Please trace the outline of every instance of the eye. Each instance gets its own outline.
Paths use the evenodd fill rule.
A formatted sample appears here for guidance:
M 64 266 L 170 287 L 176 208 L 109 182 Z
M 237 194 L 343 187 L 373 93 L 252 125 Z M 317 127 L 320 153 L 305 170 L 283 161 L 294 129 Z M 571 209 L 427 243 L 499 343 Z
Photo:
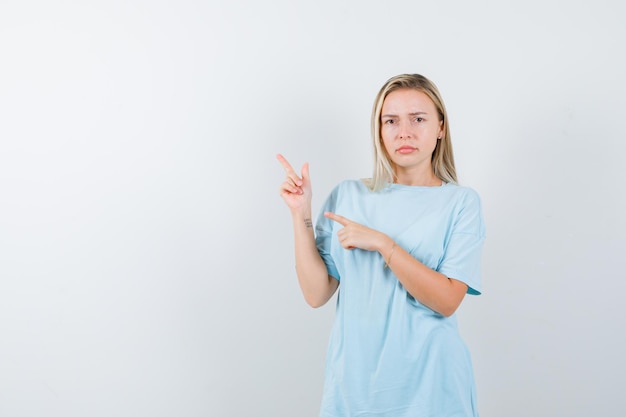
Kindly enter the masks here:
M 390 125 L 395 123 L 396 122 L 392 119 L 386 119 L 388 120 L 384 120 L 383 123 L 386 124 Z
M 415 120 L 416 122 L 420 123 L 424 121 L 425 120 L 421 117 L 416 117 Z

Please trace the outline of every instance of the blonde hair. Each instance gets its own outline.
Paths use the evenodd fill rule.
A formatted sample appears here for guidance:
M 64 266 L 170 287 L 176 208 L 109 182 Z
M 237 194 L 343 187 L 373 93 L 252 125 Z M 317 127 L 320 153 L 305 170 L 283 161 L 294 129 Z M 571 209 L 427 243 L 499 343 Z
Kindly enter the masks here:
M 440 94 L 435 84 L 420 74 L 402 74 L 391 78 L 385 83 L 378 93 L 374 102 L 371 122 L 372 136 L 374 148 L 374 171 L 371 180 L 367 181 L 369 188 L 373 191 L 379 191 L 389 184 L 394 182 L 394 173 L 391 160 L 384 146 L 380 132 L 381 128 L 381 122 L 380 118 L 384 101 L 388 94 L 394 91 L 402 89 L 412 89 L 425 93 L 433 102 L 438 112 L 439 119 L 442 123 L 443 131 L 442 137 L 437 142 L 431 161 L 435 176 L 445 182 L 457 183 L 457 179 L 446 109 Z

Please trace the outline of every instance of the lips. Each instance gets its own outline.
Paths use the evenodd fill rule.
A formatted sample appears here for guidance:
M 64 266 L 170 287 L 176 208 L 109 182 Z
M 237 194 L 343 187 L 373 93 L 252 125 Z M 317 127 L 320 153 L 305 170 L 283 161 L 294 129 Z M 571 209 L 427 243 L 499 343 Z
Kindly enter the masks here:
M 397 149 L 396 152 L 400 153 L 401 154 L 408 154 L 413 152 L 418 149 L 410 146 L 406 146 L 406 145 Z

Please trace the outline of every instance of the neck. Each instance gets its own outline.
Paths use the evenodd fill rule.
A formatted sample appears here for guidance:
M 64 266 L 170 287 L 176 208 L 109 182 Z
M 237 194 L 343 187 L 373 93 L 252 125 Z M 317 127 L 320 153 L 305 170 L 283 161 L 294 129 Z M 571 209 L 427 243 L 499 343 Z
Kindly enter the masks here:
M 432 169 L 425 172 L 420 173 L 416 172 L 409 172 L 402 170 L 396 170 L 395 175 L 395 183 L 403 185 L 412 186 L 441 186 L 443 182 L 440 178 L 436 177 Z

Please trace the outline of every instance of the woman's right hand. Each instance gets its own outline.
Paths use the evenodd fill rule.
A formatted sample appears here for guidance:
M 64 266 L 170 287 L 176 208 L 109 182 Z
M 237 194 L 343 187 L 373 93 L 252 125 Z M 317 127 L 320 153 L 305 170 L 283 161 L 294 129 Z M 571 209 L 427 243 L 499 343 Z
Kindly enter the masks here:
M 310 180 L 308 163 L 305 163 L 302 168 L 301 176 L 298 175 L 283 155 L 279 154 L 276 157 L 286 171 L 286 176 L 285 180 L 280 187 L 280 195 L 292 211 L 295 210 L 310 208 L 312 196 L 311 184 Z

